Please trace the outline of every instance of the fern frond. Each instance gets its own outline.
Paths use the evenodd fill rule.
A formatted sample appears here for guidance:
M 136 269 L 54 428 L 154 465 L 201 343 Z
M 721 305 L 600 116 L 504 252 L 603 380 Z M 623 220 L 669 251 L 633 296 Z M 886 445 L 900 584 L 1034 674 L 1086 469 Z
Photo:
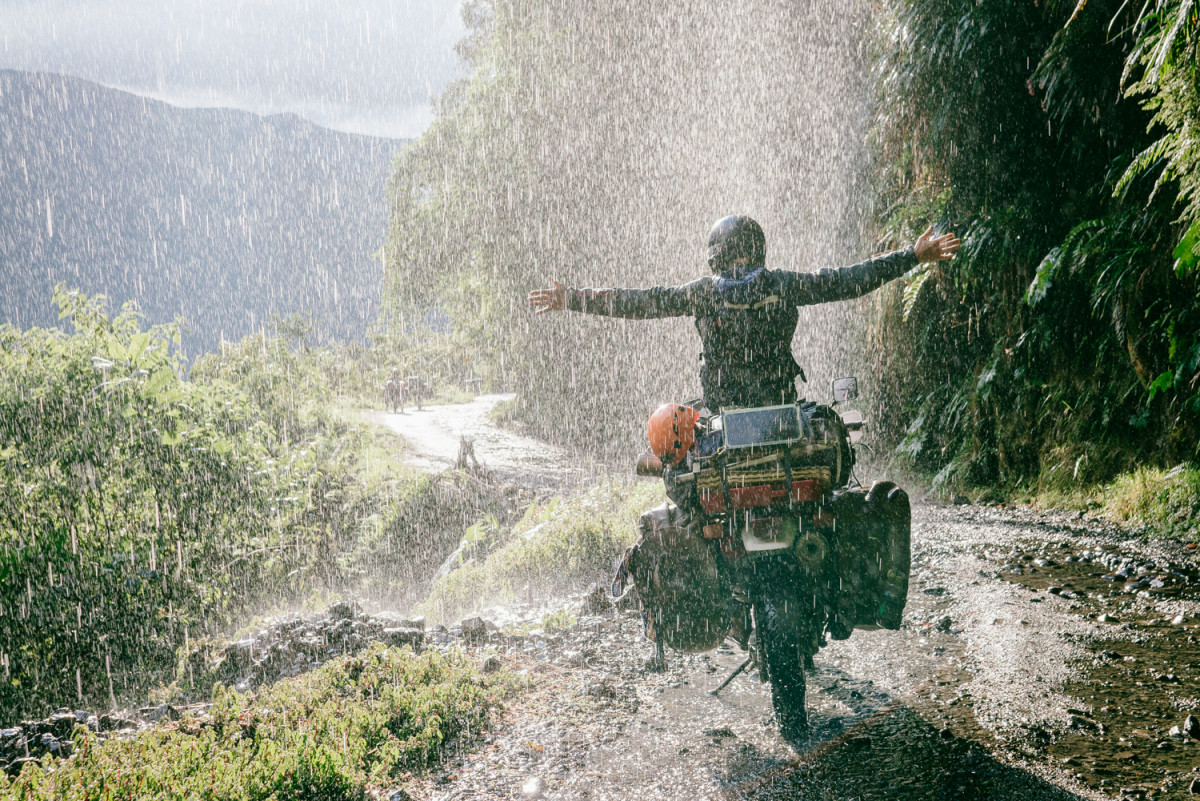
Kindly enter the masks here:
M 1068 20 L 1064 27 L 1070 26 L 1086 7 L 1089 1 L 1090 0 L 1079 0 L 1071 16 Z
M 932 262 L 920 266 L 905 286 L 902 297 L 903 320 L 908 321 L 922 290 L 932 273 Z
M 1195 0 L 1182 0 L 1180 7 L 1172 27 L 1160 44 L 1155 59 L 1153 72 L 1156 80 L 1161 78 L 1163 67 L 1174 50 L 1175 42 L 1192 16 Z
M 1171 137 L 1165 136 L 1156 141 L 1146 148 L 1134 159 L 1118 181 L 1113 191 L 1113 198 L 1119 197 L 1132 181 L 1146 173 L 1158 162 L 1165 158 L 1171 148 Z

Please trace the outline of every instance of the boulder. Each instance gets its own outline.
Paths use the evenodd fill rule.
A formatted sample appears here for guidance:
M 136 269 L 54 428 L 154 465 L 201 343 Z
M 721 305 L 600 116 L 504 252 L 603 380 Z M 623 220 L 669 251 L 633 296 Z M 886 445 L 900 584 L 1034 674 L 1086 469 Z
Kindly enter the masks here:
M 339 620 L 353 620 L 360 612 L 358 605 L 345 601 L 337 601 L 330 605 L 327 611 L 327 615 L 332 619 Z
M 419 648 L 424 644 L 425 632 L 421 629 L 406 627 L 383 628 L 383 642 L 390 646 L 398 647 L 408 645 L 415 649 Z
M 497 630 L 496 626 L 480 617 L 476 616 L 464 619 L 459 625 L 464 640 L 470 643 L 475 643 L 482 642 L 487 636 L 488 632 Z

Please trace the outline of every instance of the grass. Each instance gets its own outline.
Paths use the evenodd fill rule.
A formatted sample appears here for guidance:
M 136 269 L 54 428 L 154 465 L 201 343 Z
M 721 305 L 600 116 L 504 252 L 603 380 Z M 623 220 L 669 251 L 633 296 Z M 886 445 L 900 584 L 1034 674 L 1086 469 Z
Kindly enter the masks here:
M 71 760 L 51 760 L 44 768 L 28 767 L 14 780 L 0 775 L 0 799 L 62 799 L 209 799 L 213 801 L 254 801 L 272 799 L 311 799 L 315 801 L 361 801 L 369 787 L 394 786 L 441 763 L 447 753 L 476 741 L 503 700 L 520 689 L 520 681 L 506 670 L 484 676 L 460 654 L 444 656 L 432 651 L 417 656 L 411 650 L 375 646 L 356 656 L 342 658 L 304 676 L 284 680 L 253 696 L 218 688 L 207 716 L 149 728 L 131 738 L 100 741 L 82 729 L 75 730 L 77 755 Z
M 1173 468 L 1141 467 L 1120 475 L 1108 483 L 1045 488 L 1031 496 L 1030 500 L 1041 507 L 1094 512 L 1107 519 L 1139 529 L 1154 537 L 1192 540 L 1200 538 L 1200 468 L 1186 463 Z
M 502 427 L 510 427 L 518 418 L 517 399 L 515 395 L 514 397 L 497 402 L 488 413 L 488 419 L 495 425 Z
M 1115 520 L 1144 526 L 1157 536 L 1184 539 L 1194 539 L 1200 536 L 1200 469 L 1186 464 L 1168 470 L 1144 467 L 1118 477 L 1110 486 L 1104 502 L 1104 514 Z
M 437 581 L 415 612 L 449 622 L 491 603 L 525 599 L 526 593 L 571 591 L 608 577 L 614 559 L 637 538 L 637 520 L 643 511 L 664 501 L 661 482 L 632 483 L 606 483 L 573 498 L 557 498 L 530 507 L 523 518 L 499 540 L 499 544 L 486 556 L 467 563 Z

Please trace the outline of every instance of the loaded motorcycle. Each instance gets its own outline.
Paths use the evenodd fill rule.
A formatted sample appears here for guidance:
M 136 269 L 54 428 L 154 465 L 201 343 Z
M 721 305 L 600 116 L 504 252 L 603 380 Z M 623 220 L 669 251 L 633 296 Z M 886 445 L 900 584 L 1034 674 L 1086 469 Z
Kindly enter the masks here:
M 665 664 L 664 645 L 687 652 L 710 651 L 731 635 L 756 663 L 761 677 L 771 684 L 773 704 L 783 737 L 794 742 L 807 736 L 804 670 L 828 639 L 847 639 L 854 629 L 899 629 L 906 599 L 910 562 L 910 508 L 907 494 L 891 482 L 877 482 L 867 490 L 853 479 L 854 447 L 864 423 L 858 412 L 838 413 L 833 407 L 857 397 L 857 380 L 847 377 L 833 382 L 833 406 L 806 403 L 726 410 L 707 416 L 688 405 L 665 404 L 650 418 L 651 453 L 639 457 L 638 474 L 662 476 L 671 502 L 642 514 L 639 541 L 623 557 L 612 589 L 621 595 L 629 578 L 637 589 L 647 636 L 655 642 L 660 666 Z

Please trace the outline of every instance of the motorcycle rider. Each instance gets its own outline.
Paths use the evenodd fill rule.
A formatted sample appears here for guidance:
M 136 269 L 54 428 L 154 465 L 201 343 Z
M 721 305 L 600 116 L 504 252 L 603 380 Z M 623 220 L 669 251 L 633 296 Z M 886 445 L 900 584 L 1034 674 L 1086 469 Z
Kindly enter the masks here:
M 719 220 L 711 229 L 708 241 L 708 262 L 713 274 L 678 286 L 641 289 L 577 289 L 555 282 L 551 288 L 534 290 L 528 294 L 528 304 L 537 313 L 566 310 L 616 317 L 639 319 L 692 316 L 703 344 L 701 380 L 705 403 L 714 413 L 722 408 L 779 405 L 798 401 L 795 379 L 802 371 L 791 353 L 791 343 L 799 320 L 798 307 L 859 297 L 900 276 L 919 264 L 951 259 L 962 242 L 952 233 L 935 236 L 931 225 L 911 247 L 888 253 L 849 267 L 806 272 L 767 269 L 765 265 L 766 241 L 760 225 L 748 216 L 734 215 Z
M 701 381 L 705 405 L 715 413 L 725 408 L 772 406 L 798 402 L 795 378 L 802 373 L 790 350 L 799 318 L 798 307 L 862 296 L 921 264 L 951 259 L 962 243 L 952 232 L 934 237 L 932 225 L 908 248 L 888 253 L 849 267 L 806 272 L 771 270 L 765 266 L 766 242 L 762 229 L 752 218 L 736 215 L 720 219 L 710 231 L 707 257 L 713 274 L 679 286 L 642 289 L 577 289 L 555 282 L 551 288 L 530 291 L 527 301 L 537 314 L 564 310 L 635 319 L 692 316 L 702 341 Z M 791 742 L 802 740 L 807 729 L 802 672 L 785 670 L 773 683 L 773 700 L 782 735 Z M 662 639 L 654 638 L 658 649 L 651 668 L 663 669 Z M 627 568 L 633 547 L 622 561 L 621 572 Z M 683 520 L 679 524 L 692 529 L 694 522 Z

